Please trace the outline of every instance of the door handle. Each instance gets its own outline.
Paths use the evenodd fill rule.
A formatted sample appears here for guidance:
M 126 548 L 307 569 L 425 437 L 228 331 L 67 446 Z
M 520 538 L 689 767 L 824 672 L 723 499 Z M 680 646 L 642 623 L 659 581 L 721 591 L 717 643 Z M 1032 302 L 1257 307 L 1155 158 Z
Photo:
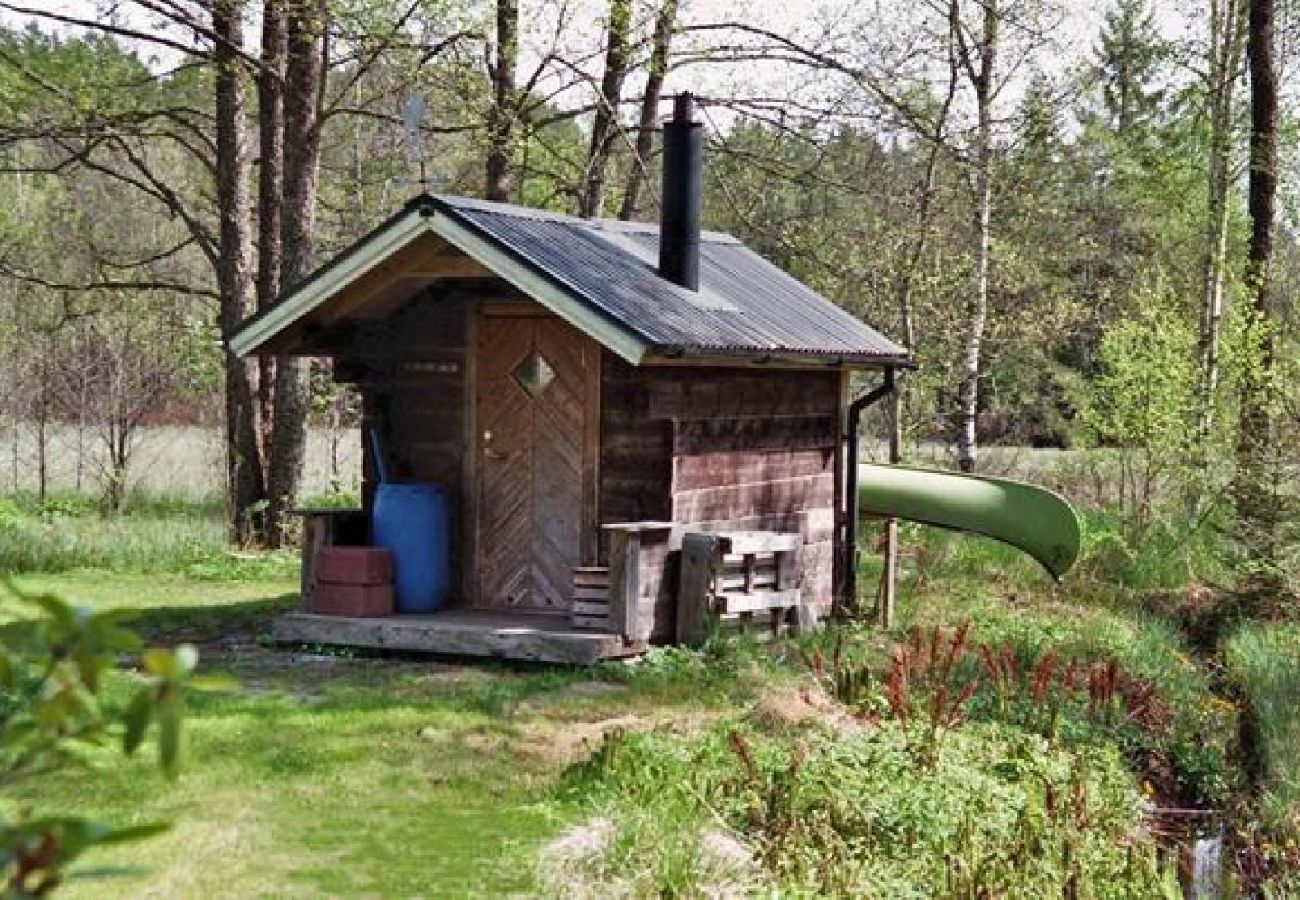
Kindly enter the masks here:
M 498 460 L 509 460 L 510 454 L 494 450 L 491 445 L 494 435 L 492 430 L 488 429 L 483 431 L 484 452 L 484 456 L 489 459 Z

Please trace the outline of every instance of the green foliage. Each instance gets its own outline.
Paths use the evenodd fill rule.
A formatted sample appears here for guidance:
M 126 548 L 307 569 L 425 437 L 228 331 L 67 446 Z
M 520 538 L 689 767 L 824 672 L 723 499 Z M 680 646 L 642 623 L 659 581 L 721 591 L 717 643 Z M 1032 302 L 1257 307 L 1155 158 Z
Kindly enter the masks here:
M 100 748 L 116 740 L 126 756 L 137 752 L 153 724 L 157 737 L 159 766 L 169 775 L 176 775 L 180 760 L 184 689 L 197 663 L 197 651 L 187 644 L 172 650 L 153 648 L 142 651 L 143 668 L 124 704 L 116 702 L 106 684 L 119 654 L 140 652 L 140 639 L 122 623 L 131 617 L 128 610 L 91 611 L 76 608 L 49 594 L 24 592 L 8 582 L 4 587 L 10 601 L 21 607 L 19 616 L 0 623 L 0 786 L 11 792 L 71 770 L 97 772 Z M 44 816 L 22 807 L 16 815 L 0 814 L 0 896 L 20 898 L 46 895 L 67 877 L 68 870 L 90 847 L 136 840 L 156 834 L 165 826 L 154 824 L 114 827 L 79 816 Z
M 1112 598 L 1119 602 L 1132 602 L 1132 592 L 1173 591 L 1201 584 L 1224 583 L 1231 576 L 1220 531 L 1223 510 L 1215 510 L 1219 514 L 1199 520 L 1171 516 L 1158 518 L 1143 529 L 1137 530 L 1117 512 L 1098 512 L 1085 515 L 1085 545 L 1079 562 L 1071 575 L 1071 582 L 1082 585 L 1094 596 Z
M 1174 885 L 1137 834 L 1139 794 L 1118 753 L 1099 745 L 1077 752 L 1050 748 L 1043 739 L 1006 726 L 978 724 L 958 729 L 944 745 L 933 769 L 917 769 L 904 727 L 893 722 L 844 734 L 814 729 L 794 737 L 769 735 L 728 719 L 692 738 L 662 730 L 611 737 L 591 761 L 570 772 L 563 790 L 583 796 L 621 824 L 619 838 L 595 867 L 603 877 L 635 885 L 641 894 L 701 894 L 719 888 L 701 850 L 704 835 L 725 828 L 743 836 L 762 865 L 762 873 L 747 873 L 754 882 L 770 881 L 794 895 L 925 897 L 979 896 L 982 891 L 1017 897 L 1057 895 L 1073 890 L 1096 896 L 1177 896 Z M 652 862 L 664 855 L 677 861 L 667 869 Z
M 1100 729 L 1086 716 L 1061 721 L 1061 733 L 1089 740 L 1106 739 L 1123 746 L 1138 771 L 1150 771 L 1158 789 L 1193 802 L 1212 804 L 1222 801 L 1236 785 L 1229 764 L 1229 746 L 1235 735 L 1235 713 L 1213 694 L 1205 672 L 1198 665 L 1177 625 L 1159 613 L 1145 611 L 1134 592 L 1097 591 L 1086 571 L 1097 564 L 1085 558 L 1085 573 L 1072 576 L 1050 596 L 1039 592 L 1027 576 L 1016 582 L 1015 560 L 1001 561 L 1008 552 L 989 541 L 976 541 L 952 535 L 935 535 L 924 543 L 918 565 L 928 572 L 938 568 L 953 573 L 939 582 L 904 580 L 900 592 L 900 619 L 903 627 L 927 630 L 971 620 L 970 644 L 1010 647 L 1019 672 L 1029 672 L 1046 654 L 1055 654 L 1062 668 L 1073 659 L 1084 665 L 1112 659 L 1127 673 L 1154 686 L 1170 716 L 1157 728 L 1139 728 L 1124 720 Z M 1012 577 L 1000 585 L 989 573 L 1009 569 Z M 971 715 L 989 715 L 985 700 L 978 698 Z M 1155 554 L 1162 548 L 1152 543 L 1144 552 Z
M 1160 277 L 1137 294 L 1135 307 L 1110 327 L 1101 342 L 1102 374 L 1094 381 L 1097 398 L 1088 418 L 1102 441 L 1139 449 L 1181 456 L 1185 454 L 1186 424 L 1190 419 L 1195 406 L 1195 333 L 1181 313 L 1179 299 Z
M 1193 460 L 1204 458 L 1200 448 L 1191 446 L 1197 432 L 1188 425 L 1197 419 L 1197 336 L 1181 311 L 1180 301 L 1159 277 L 1136 295 L 1134 308 L 1111 325 L 1101 341 L 1100 356 L 1102 368 L 1092 385 L 1092 401 L 1084 416 L 1102 443 L 1116 447 L 1122 511 L 1138 531 L 1151 522 L 1155 506 L 1169 481 Z

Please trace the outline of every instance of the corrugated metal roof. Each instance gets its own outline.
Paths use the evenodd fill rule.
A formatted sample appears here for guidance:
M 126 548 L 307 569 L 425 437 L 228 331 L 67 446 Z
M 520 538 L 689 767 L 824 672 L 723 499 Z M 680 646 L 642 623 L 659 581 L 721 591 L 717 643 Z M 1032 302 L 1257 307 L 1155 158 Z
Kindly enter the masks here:
M 700 291 L 689 291 L 657 275 L 658 227 L 610 220 L 586 220 L 535 209 L 457 197 L 421 195 L 241 326 L 227 341 L 236 354 L 263 352 L 271 341 L 355 279 L 427 229 L 446 238 L 516 285 L 631 361 L 638 362 L 643 354 L 809 358 L 853 364 L 909 364 L 905 350 L 749 249 L 731 235 L 706 232 L 701 237 Z
M 908 359 L 905 350 L 728 235 L 706 232 L 701 239 L 700 292 L 683 289 L 657 275 L 658 229 L 653 225 L 576 218 L 527 208 L 456 197 L 436 197 L 437 206 L 559 284 L 664 353 L 721 353 L 840 357 L 896 363 Z

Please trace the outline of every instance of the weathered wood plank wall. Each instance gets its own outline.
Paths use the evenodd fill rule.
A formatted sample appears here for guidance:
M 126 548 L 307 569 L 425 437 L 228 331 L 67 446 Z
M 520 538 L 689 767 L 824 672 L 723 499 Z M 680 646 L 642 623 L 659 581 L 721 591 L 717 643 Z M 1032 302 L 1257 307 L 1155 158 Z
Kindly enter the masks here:
M 660 376 L 658 370 L 636 368 L 607 352 L 603 359 L 601 393 L 601 423 L 598 508 L 601 523 L 667 520 L 671 513 L 672 442 L 673 434 L 671 422 L 650 417 L 650 389 Z M 608 535 L 602 535 L 601 559 L 608 553 Z
M 674 522 L 677 531 L 768 530 L 800 533 L 804 540 L 798 579 L 805 597 L 825 612 L 832 604 L 842 384 L 838 371 L 744 371 L 696 367 L 637 369 L 610 357 L 605 365 L 600 513 L 602 522 L 657 520 Z M 675 628 L 676 548 L 665 544 L 642 556 L 641 607 L 652 640 L 670 639 Z

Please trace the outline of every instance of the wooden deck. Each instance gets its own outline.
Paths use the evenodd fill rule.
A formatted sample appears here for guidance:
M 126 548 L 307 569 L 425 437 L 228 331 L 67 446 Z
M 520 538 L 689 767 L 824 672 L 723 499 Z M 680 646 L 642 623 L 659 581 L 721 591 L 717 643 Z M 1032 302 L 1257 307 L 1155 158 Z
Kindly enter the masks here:
M 591 664 L 603 659 L 637 656 L 645 646 L 626 642 L 619 635 L 572 627 L 567 615 L 505 611 L 469 610 L 447 610 L 428 615 L 401 615 L 379 618 L 356 618 L 297 612 L 281 615 L 272 623 L 272 635 L 278 642 L 335 645 L 414 652 L 573 664 Z

